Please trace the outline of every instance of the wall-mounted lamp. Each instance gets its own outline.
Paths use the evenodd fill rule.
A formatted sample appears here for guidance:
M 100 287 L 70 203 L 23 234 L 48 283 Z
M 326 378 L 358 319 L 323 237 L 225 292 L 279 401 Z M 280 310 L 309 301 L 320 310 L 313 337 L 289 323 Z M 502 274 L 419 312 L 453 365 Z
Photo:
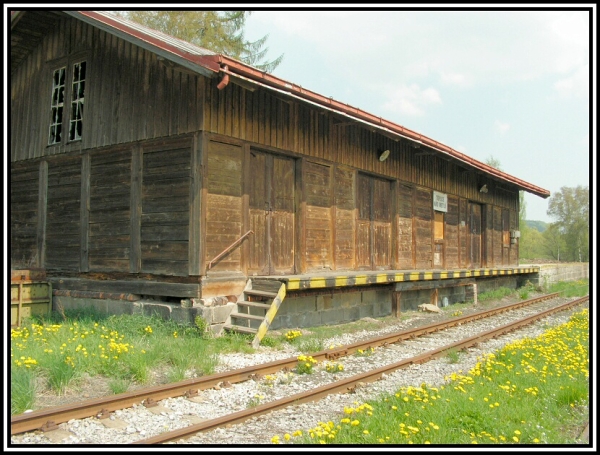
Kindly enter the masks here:
M 485 184 L 483 184 L 479 189 L 480 192 L 483 193 L 487 193 L 488 191 L 487 185 Z
M 387 149 L 383 151 L 380 151 L 379 154 L 379 161 L 383 162 L 384 161 L 389 157 L 390 151 L 391 150 Z

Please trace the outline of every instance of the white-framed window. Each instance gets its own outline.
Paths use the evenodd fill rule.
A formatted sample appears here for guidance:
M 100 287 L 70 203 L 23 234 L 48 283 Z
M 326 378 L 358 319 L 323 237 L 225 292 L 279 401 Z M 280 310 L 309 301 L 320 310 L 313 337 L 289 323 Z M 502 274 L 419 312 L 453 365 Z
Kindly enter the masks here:
M 79 60 L 67 65 L 60 66 L 52 71 L 51 115 L 48 140 L 48 146 L 81 140 L 83 131 L 87 64 L 85 60 Z M 64 126 L 69 125 L 67 130 Z

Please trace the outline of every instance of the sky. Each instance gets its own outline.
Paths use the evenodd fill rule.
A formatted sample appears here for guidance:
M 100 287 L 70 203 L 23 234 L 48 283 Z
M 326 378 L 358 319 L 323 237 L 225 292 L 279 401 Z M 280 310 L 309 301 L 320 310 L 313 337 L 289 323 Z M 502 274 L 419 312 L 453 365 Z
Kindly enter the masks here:
M 438 11 L 419 5 L 420 11 L 394 9 L 389 4 L 379 8 L 373 4 L 356 11 L 335 6 L 312 5 L 309 11 L 305 5 L 266 10 L 257 5 L 246 20 L 245 37 L 252 41 L 267 35 L 268 61 L 284 54 L 283 62 L 272 72 L 278 77 L 404 126 L 483 162 L 493 159 L 499 161 L 501 170 L 554 193 L 564 187 L 593 186 L 595 175 L 595 127 L 590 142 L 590 121 L 596 106 L 590 103 L 590 72 L 595 70 L 595 61 L 590 62 L 592 37 L 595 44 L 595 18 L 592 29 L 590 12 L 569 10 L 563 6 L 527 11 L 513 5 L 510 11 L 487 3 L 480 12 L 457 7 L 450 11 Z M 548 200 L 526 192 L 526 220 L 555 221 L 547 214 Z

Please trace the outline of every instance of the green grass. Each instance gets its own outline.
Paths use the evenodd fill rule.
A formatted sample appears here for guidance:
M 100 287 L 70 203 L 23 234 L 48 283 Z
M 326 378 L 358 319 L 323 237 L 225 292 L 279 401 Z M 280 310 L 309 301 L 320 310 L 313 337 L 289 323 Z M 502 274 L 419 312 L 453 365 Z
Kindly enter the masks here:
M 448 360 L 448 362 L 453 364 L 457 363 L 460 359 L 460 351 L 454 348 L 452 349 L 451 349 L 446 352 L 446 356 Z
M 496 289 L 484 292 L 478 294 L 477 298 L 479 302 L 485 302 L 493 300 L 498 300 L 510 295 L 514 294 L 515 290 L 504 287 L 501 287 Z
M 179 381 L 191 375 L 205 375 L 214 373 L 218 360 L 217 351 L 236 351 L 242 341 L 228 337 L 220 338 L 218 344 L 195 327 L 183 326 L 159 318 L 136 315 L 128 315 L 105 317 L 89 311 L 64 314 L 54 313 L 47 319 L 33 319 L 11 332 L 11 413 L 16 414 L 35 408 L 35 393 L 33 385 L 37 380 L 42 390 L 50 390 L 60 395 L 86 373 L 91 376 L 102 376 L 107 378 L 109 390 L 119 394 L 134 384 L 144 385 L 150 381 L 152 369 L 163 370 L 168 382 Z
M 425 384 L 400 389 L 394 394 L 382 395 L 371 401 L 346 408 L 337 422 L 321 422 L 315 427 L 307 431 L 291 428 L 289 433 L 274 436 L 271 442 L 294 444 L 381 444 L 395 445 L 418 444 L 574 444 L 588 417 L 589 395 L 589 312 L 585 310 L 573 315 L 569 322 L 553 328 L 533 340 L 528 338 L 514 342 L 493 354 L 480 358 L 476 366 L 467 372 L 458 371 L 447 377 L 444 384 L 435 386 Z
M 19 414 L 29 409 L 33 409 L 35 404 L 36 389 L 35 386 L 35 374 L 31 369 L 23 368 L 15 368 L 11 373 L 11 415 Z
M 581 297 L 589 294 L 589 279 L 580 279 L 582 280 L 553 283 L 549 286 L 547 292 L 550 293 L 559 292 L 562 297 Z

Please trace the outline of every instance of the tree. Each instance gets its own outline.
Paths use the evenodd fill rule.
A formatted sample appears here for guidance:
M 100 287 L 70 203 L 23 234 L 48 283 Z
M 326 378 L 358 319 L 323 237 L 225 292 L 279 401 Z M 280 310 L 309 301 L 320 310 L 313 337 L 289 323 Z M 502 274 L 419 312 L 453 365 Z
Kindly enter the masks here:
M 492 156 L 491 156 L 486 159 L 485 164 L 486 164 L 497 169 L 501 171 L 501 164 L 499 160 Z
M 264 71 L 271 72 L 280 64 L 283 58 L 283 54 L 271 61 L 263 61 L 269 49 L 265 46 L 268 34 L 255 41 L 249 41 L 245 39 L 243 30 L 249 11 L 191 11 L 125 11 L 116 13 L 133 21 L 191 43 L 242 61 Z
M 552 195 L 549 201 L 547 214 L 557 220 L 553 224 L 563 237 L 565 243 L 564 260 L 577 261 L 589 261 L 589 188 L 581 186 L 574 187 L 562 187 L 559 192 Z
M 544 240 L 542 235 L 538 230 L 528 228 L 526 229 L 521 229 L 521 236 L 519 240 L 519 259 L 530 259 L 528 260 L 540 259 L 547 256 L 544 253 Z
M 564 237 L 560 232 L 557 224 L 553 223 L 542 234 L 544 241 L 543 245 L 544 247 L 544 256 L 558 261 L 565 260 L 565 253 L 567 249 Z

